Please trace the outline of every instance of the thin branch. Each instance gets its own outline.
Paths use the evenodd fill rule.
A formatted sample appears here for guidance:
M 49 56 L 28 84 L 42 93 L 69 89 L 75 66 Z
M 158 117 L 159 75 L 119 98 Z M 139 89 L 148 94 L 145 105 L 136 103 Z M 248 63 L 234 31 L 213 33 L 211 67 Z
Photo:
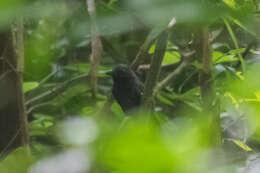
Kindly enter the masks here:
M 146 57 L 148 49 L 152 46 L 150 45 L 153 45 L 156 40 L 156 38 L 151 40 L 146 40 L 142 46 L 140 48 L 135 58 L 131 64 L 130 67 L 133 71 L 136 71 L 139 65 L 142 64 L 143 61 Z
M 7 153 L 6 153 L 12 144 L 13 144 L 20 133 L 21 131 L 22 127 L 21 125 L 14 135 L 9 141 L 5 147 L 5 149 L 4 147 L 0 154 L 0 159 L 4 157 Z
M 167 64 L 161 66 L 161 73 L 163 72 L 172 71 L 178 67 L 181 63 L 182 62 L 181 60 L 175 63 Z M 139 65 L 139 66 L 137 70 L 139 72 L 143 72 L 144 70 L 144 72 L 150 69 L 150 64 L 142 64 L 144 65 Z
M 38 89 L 50 79 L 52 78 L 50 77 L 52 77 L 61 70 L 59 69 L 60 70 L 56 70 L 52 72 L 45 77 L 39 82 L 38 86 L 24 93 L 26 96 L 29 92 L 30 94 L 33 90 L 34 91 Z
M 25 104 L 26 106 L 34 102 L 44 98 L 56 92 L 65 88 L 69 87 L 69 84 L 78 80 L 84 79 L 85 78 L 89 76 L 87 75 L 83 74 L 85 75 L 80 75 L 73 78 L 64 82 L 61 84 L 57 86 L 57 85 L 51 89 L 41 94 L 26 101 Z
M 38 108 L 41 107 L 53 104 L 50 102 L 45 102 L 47 103 L 42 103 L 35 105 L 31 107 L 26 111 L 27 115 L 31 113 L 33 110 Z
M 171 73 L 160 82 L 158 83 L 153 92 L 153 96 L 156 96 L 159 91 L 166 86 L 172 81 L 175 80 L 178 75 L 183 72 L 184 69 L 191 64 L 191 62 L 195 59 L 191 56 L 195 54 L 195 51 L 191 51 L 193 52 L 190 52 L 186 54 L 184 59 L 178 67 Z
M 4 73 L 0 75 L 0 80 L 3 80 L 8 74 L 12 72 L 13 71 L 8 71 L 4 72 Z

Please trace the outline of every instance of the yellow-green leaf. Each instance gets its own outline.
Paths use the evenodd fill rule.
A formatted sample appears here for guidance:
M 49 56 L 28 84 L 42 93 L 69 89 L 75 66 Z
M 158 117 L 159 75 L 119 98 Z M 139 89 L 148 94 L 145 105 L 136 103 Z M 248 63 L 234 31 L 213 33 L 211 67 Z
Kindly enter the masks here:
M 246 151 L 252 151 L 252 149 L 247 145 L 246 144 L 239 140 L 233 139 L 230 140 L 235 143 L 235 144 L 241 148 Z
M 24 82 L 23 85 L 23 92 L 26 92 L 31 90 L 37 87 L 38 87 L 39 83 L 37 82 Z

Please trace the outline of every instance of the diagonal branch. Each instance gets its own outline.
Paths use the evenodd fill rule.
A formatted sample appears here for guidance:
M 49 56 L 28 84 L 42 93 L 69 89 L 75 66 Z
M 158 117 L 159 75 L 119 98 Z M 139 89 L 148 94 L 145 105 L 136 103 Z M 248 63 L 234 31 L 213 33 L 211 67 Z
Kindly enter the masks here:
M 35 102 L 39 100 L 43 99 L 56 93 L 57 95 L 59 94 L 66 89 L 66 88 L 71 87 L 72 84 L 83 79 L 89 80 L 88 79 L 89 76 L 84 74 L 85 75 L 80 75 L 73 78 L 69 80 L 65 81 L 59 85 L 57 85 L 54 87 L 36 96 L 32 98 L 31 98 L 25 102 L 26 107 L 27 106 L 34 103 Z
M 158 83 L 153 92 L 153 96 L 156 96 L 159 91 L 166 86 L 172 81 L 175 80 L 178 75 L 183 72 L 184 69 L 191 64 L 191 62 L 195 59 L 191 56 L 195 54 L 195 51 L 193 51 L 188 53 L 184 55 L 183 54 L 184 59 L 178 67 L 171 73 L 160 82 Z

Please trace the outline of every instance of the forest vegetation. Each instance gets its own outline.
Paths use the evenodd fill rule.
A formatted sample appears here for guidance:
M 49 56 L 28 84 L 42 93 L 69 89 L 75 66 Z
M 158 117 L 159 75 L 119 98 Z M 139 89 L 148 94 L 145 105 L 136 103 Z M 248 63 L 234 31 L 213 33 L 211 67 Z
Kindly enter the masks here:
M 43 0 L 0 0 L 0 7 L 0 173 L 217 173 L 260 173 L 260 78 L 260 0 Z

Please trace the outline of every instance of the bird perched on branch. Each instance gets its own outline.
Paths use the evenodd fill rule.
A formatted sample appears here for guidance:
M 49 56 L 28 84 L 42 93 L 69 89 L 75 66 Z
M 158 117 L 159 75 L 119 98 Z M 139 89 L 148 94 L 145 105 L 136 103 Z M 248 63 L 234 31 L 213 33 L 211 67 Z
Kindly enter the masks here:
M 111 76 L 112 76 L 113 82 L 112 93 L 115 99 L 121 107 L 123 111 L 127 113 L 128 112 L 135 109 L 136 108 L 141 105 L 141 101 L 143 93 L 144 87 L 143 83 L 142 83 L 134 72 L 126 65 L 120 64 L 113 69 L 112 72 L 106 73 Z

